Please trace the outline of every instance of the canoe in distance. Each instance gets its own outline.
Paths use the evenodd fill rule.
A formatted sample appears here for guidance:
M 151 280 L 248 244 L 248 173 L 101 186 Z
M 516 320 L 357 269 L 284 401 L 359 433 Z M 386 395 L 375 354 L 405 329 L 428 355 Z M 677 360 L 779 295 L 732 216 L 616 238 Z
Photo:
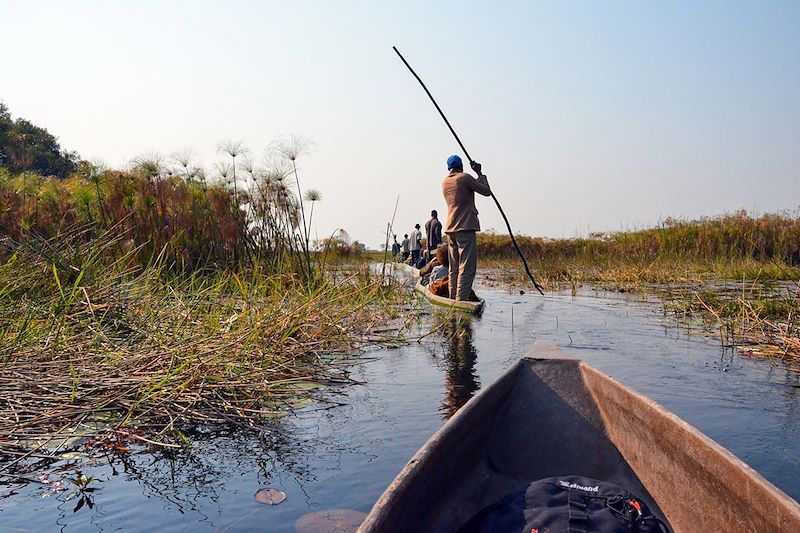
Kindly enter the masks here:
M 779 532 L 800 531 L 800 505 L 722 447 L 651 400 L 636 393 L 583 362 L 558 355 L 549 347 L 536 344 L 532 356 L 523 358 L 505 374 L 470 400 L 416 453 L 381 496 L 358 531 L 362 533 L 414 531 L 437 532 L 456 532 L 479 512 L 538 479 L 556 476 L 578 475 L 614 483 L 633 493 L 676 532 Z

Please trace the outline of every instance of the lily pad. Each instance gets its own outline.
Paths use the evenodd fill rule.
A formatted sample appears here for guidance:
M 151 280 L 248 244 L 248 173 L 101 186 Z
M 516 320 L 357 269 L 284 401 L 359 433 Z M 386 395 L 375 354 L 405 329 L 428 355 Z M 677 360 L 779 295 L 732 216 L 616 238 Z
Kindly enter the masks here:
M 286 499 L 286 493 L 275 488 L 261 488 L 254 495 L 254 499 L 259 503 L 270 505 L 278 505 Z
M 310 390 L 319 389 L 323 386 L 319 383 L 308 381 L 297 381 L 292 383 L 292 387 L 297 390 L 302 391 L 306 391 Z
M 71 452 L 66 452 L 59 454 L 59 458 L 63 460 L 78 460 L 87 458 L 88 456 L 86 453 L 74 451 L 69 451 Z
M 331 509 L 322 511 L 309 513 L 302 516 L 295 522 L 295 529 L 297 533 L 316 533 L 322 531 L 332 533 L 354 533 L 363 522 L 367 515 L 363 512 L 347 509 Z

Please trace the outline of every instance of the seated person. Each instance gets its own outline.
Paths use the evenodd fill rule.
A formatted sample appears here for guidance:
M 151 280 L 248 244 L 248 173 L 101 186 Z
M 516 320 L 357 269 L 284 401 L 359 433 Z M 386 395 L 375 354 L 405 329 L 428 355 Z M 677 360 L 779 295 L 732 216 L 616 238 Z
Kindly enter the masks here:
M 426 264 L 426 262 L 424 258 L 420 257 L 417 261 L 413 266 L 418 269 L 424 268 L 424 267 Z
M 435 257 L 424 268 L 420 270 L 420 274 L 423 278 L 422 285 L 429 285 L 431 291 L 441 296 L 449 296 L 449 293 L 441 292 L 443 293 L 435 292 L 443 280 L 445 287 L 448 276 L 449 257 L 447 245 L 440 245 L 435 251 Z
M 433 259 L 420 269 L 420 276 L 423 277 L 430 275 L 433 269 L 440 264 L 438 258 L 434 257 Z
M 436 252 L 436 259 L 437 265 L 432 268 L 430 282 L 432 283 L 448 277 L 449 271 L 449 257 L 447 245 L 437 247 Z
M 434 252 L 434 256 L 424 267 L 420 269 L 420 276 L 426 276 L 432 273 L 435 268 L 441 265 L 447 267 L 449 263 L 448 258 L 448 252 L 447 245 L 440 245 Z M 447 269 L 445 269 L 445 276 L 447 273 Z

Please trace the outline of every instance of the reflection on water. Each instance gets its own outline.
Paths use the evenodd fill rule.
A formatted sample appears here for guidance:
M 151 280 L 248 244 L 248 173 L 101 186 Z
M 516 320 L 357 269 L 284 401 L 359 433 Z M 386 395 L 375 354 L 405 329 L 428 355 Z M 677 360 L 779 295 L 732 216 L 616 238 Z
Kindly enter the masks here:
M 440 410 L 445 420 L 451 417 L 462 406 L 467 402 L 480 387 L 480 382 L 475 369 L 477 354 L 473 340 L 472 317 L 460 315 L 447 317 L 443 330 L 445 376 L 444 380 L 445 392 Z
M 526 353 L 534 339 L 549 340 L 657 401 L 724 445 L 794 497 L 800 497 L 800 375 L 720 349 L 718 340 L 693 335 L 667 319 L 657 305 L 584 295 L 514 295 L 483 289 L 488 308 L 481 319 L 437 313 L 420 318 L 418 336 L 423 339 L 398 349 L 377 349 L 351 362 L 350 371 L 356 384 L 336 386 L 317 392 L 319 401 L 295 413 L 248 430 L 214 431 L 204 427 L 189 436 L 193 447 L 176 451 L 150 451 L 98 458 L 80 468 L 94 479 L 94 508 L 73 512 L 75 503 L 39 484 L 13 488 L 20 494 L 5 497 L 12 488 L 0 487 L 0 529 L 7 531 L 253 531 L 294 532 L 297 520 L 306 515 L 337 508 L 366 512 L 418 448 L 483 385 L 489 383 Z M 253 494 L 262 487 L 274 487 L 286 493 L 286 501 L 268 507 L 254 501 Z M 437 335 L 423 335 L 444 320 Z M 53 480 L 61 475 L 54 469 L 49 472 Z

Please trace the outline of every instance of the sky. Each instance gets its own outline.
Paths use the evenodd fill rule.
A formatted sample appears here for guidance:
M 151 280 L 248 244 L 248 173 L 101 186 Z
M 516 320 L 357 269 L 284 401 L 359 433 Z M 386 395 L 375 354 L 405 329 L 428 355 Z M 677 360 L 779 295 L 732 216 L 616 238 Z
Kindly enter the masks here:
M 460 149 L 420 86 L 391 50 L 395 44 L 427 84 L 467 148 L 483 169 L 515 232 L 559 238 L 653 226 L 664 219 L 713 216 L 744 209 L 754 213 L 796 211 L 800 205 L 800 2 L 681 1 L 665 2 L 520 2 L 192 1 L 0 1 L 0 98 L 16 117 L 25 117 L 58 137 L 62 147 L 119 168 L 141 154 L 191 148 L 206 169 L 222 159 L 216 148 L 222 139 L 245 140 L 256 163 L 273 139 L 292 134 L 313 140 L 313 149 L 297 163 L 300 188 L 320 190 L 312 233 L 322 238 L 343 227 L 351 237 L 377 249 L 398 201 L 394 232 L 402 235 L 428 219 L 431 208 L 446 212 L 440 184 L 446 172 L 446 158 Z M 505 232 L 504 224 L 491 198 L 477 198 L 482 228 Z

